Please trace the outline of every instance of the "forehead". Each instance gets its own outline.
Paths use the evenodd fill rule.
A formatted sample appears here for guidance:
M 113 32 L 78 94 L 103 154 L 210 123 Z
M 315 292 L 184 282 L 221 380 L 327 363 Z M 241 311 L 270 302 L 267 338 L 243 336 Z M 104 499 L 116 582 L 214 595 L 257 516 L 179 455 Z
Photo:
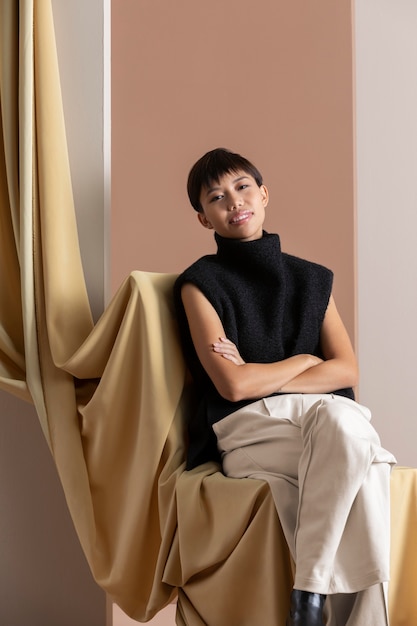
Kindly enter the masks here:
M 253 178 L 251 175 L 243 170 L 240 169 L 235 171 L 226 172 L 219 176 L 218 178 L 209 180 L 207 183 L 202 185 L 202 191 L 207 193 L 220 187 L 227 185 L 234 184 L 238 182 L 244 178 Z

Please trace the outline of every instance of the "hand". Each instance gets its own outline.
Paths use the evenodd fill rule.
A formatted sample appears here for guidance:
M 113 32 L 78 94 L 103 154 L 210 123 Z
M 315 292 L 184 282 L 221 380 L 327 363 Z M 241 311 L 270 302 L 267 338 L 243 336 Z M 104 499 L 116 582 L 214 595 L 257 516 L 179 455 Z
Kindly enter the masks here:
M 219 354 L 224 358 L 231 361 L 236 365 L 244 365 L 245 362 L 240 355 L 238 350 L 235 344 L 226 338 L 220 337 L 218 342 L 213 343 L 212 346 L 213 351 Z

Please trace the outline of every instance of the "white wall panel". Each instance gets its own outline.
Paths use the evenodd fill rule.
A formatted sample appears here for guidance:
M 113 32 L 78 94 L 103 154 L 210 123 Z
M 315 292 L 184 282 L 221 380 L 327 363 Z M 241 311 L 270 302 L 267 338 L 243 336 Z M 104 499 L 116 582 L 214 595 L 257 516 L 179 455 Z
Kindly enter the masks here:
M 417 130 L 417 3 L 413 0 L 356 0 L 356 55 L 357 157 L 359 352 L 361 373 L 360 400 L 372 409 L 375 423 L 384 443 L 397 457 L 399 464 L 416 466 L 417 408 L 415 398 L 417 371 Z

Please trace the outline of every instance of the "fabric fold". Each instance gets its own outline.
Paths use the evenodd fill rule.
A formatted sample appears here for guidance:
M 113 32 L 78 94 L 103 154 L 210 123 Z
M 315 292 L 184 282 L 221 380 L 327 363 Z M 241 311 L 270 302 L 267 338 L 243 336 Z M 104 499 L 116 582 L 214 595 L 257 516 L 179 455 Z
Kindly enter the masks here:
M 74 525 L 94 579 L 128 615 L 139 621 L 148 621 L 178 593 L 177 623 L 181 625 L 214 624 L 221 626 L 284 623 L 292 581 L 291 562 L 268 485 L 258 480 L 227 479 L 213 462 L 185 472 L 186 423 L 195 409 L 195 390 L 190 386 L 180 347 L 173 305 L 174 275 L 135 271 L 128 276 L 98 321 L 93 325 L 80 256 L 70 177 L 50 0 L 0 1 L 0 388 L 34 403 L 43 432 L 51 450 Z M 417 622 L 415 588 L 417 470 L 399 469 L 393 471 L 392 564 L 392 626 Z

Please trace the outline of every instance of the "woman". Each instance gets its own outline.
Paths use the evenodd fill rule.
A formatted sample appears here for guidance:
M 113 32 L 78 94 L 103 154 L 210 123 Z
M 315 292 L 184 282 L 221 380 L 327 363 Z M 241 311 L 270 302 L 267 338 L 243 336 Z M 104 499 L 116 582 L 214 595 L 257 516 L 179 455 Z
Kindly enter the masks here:
M 206 153 L 191 169 L 188 180 L 188 194 L 201 226 L 214 230 L 218 253 L 204 256 L 188 268 L 176 281 L 175 296 L 184 353 L 200 394 L 200 406 L 189 427 L 188 469 L 211 459 L 220 459 L 226 476 L 261 478 L 269 482 L 279 518 L 295 563 L 295 580 L 287 626 L 315 626 L 324 624 L 324 603 L 331 623 L 352 625 L 366 614 L 366 626 L 385 626 L 388 622 L 383 584 L 389 577 L 389 476 L 394 457 L 381 447 L 378 436 L 370 423 L 370 411 L 355 402 L 352 387 L 357 384 L 358 370 L 352 346 L 332 296 L 333 275 L 327 268 L 281 252 L 279 237 L 262 230 L 270 195 L 257 168 L 242 156 L 221 148 Z

